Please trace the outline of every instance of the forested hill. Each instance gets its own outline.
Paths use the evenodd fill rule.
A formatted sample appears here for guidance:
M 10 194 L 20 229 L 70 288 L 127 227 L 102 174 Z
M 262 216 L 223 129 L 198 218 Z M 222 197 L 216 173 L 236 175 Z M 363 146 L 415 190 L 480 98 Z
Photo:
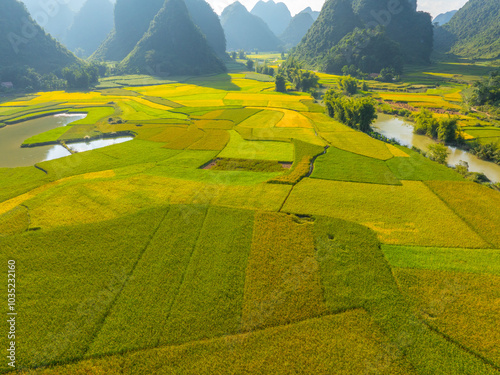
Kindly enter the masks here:
M 200 29 L 205 36 L 209 44 L 219 56 L 224 56 L 226 52 L 226 38 L 219 17 L 205 0 L 184 0 L 193 21 Z
M 311 7 L 307 7 L 300 13 L 309 13 L 315 22 L 318 18 L 320 13 L 319 11 L 313 11 Z
M 163 6 L 164 0 L 116 0 L 114 16 L 115 27 L 93 55 L 92 58 L 97 60 L 120 61 L 126 57 L 134 48 L 149 28 L 151 22 L 155 16 Z
M 453 10 L 448 12 L 440 14 L 433 19 L 433 23 L 439 25 L 437 26 L 442 26 L 448 23 L 457 12 L 457 10 Z
M 279 49 L 281 42 L 270 29 L 266 23 L 260 18 L 250 13 L 241 3 L 237 1 L 225 8 L 221 16 L 221 22 L 226 35 L 227 47 L 230 50 L 237 50 L 242 49 L 247 51 L 251 51 L 256 49 L 262 51 L 275 51 Z
M 120 65 L 124 70 L 130 72 L 139 72 L 149 74 L 174 75 L 195 75 L 225 72 L 225 65 L 217 56 L 198 27 L 194 24 L 189 13 L 184 0 L 166 0 L 162 8 L 155 17 L 148 30 L 133 50 Z
M 71 9 L 68 1 L 57 1 L 56 6 L 46 7 L 49 2 L 38 0 L 23 0 L 23 2 L 26 6 L 31 16 L 38 22 L 40 22 L 40 26 L 44 28 L 46 32 L 50 33 L 52 37 L 62 43 L 68 30 L 72 24 L 76 13 Z
M 356 65 L 356 68 L 368 73 L 373 73 L 380 65 L 382 61 L 373 61 L 372 57 L 367 51 L 378 50 L 380 56 L 393 52 L 394 43 L 397 43 L 403 60 L 409 63 L 422 63 L 429 62 L 432 50 L 433 34 L 433 27 L 431 17 L 428 13 L 417 12 L 415 0 L 402 1 L 396 9 L 391 0 L 327 0 L 318 18 L 302 41 L 298 46 L 294 56 L 310 66 L 318 69 L 325 70 L 329 67 L 335 67 L 334 72 L 338 73 L 343 65 Z M 344 52 L 338 49 L 334 49 L 342 39 Z M 369 33 L 364 33 L 359 30 L 355 31 L 356 28 L 377 31 Z M 345 53 L 346 49 L 356 54 L 354 62 L 352 56 Z M 402 62 L 395 59 L 390 65 L 401 65 Z M 371 48 L 359 48 L 361 44 Z M 361 37 L 370 39 L 357 40 Z
M 277 36 L 281 35 L 285 30 L 289 24 L 292 18 L 291 14 L 287 6 L 282 2 L 275 3 L 273 0 L 266 1 L 262 1 L 257 2 L 253 9 L 251 10 L 251 14 L 259 17 L 264 20 L 274 34 Z
M 87 57 L 93 54 L 100 45 L 106 38 L 113 28 L 113 4 L 108 0 L 87 0 L 75 17 L 73 24 L 69 30 L 64 41 L 66 46 L 73 51 L 79 50 L 79 57 Z
M 435 44 L 437 49 L 443 52 L 450 52 L 457 55 L 470 58 L 491 59 L 500 57 L 500 0 L 470 0 L 464 7 L 460 9 L 446 25 L 436 30 L 436 39 Z
M 44 31 L 30 16 L 24 4 L 16 0 L 0 0 L 0 67 L 2 68 L 27 66 L 34 69 L 40 73 L 46 73 L 55 71 L 79 61 L 73 54 Z
M 295 47 L 302 39 L 307 33 L 311 26 L 313 25 L 314 21 L 310 13 L 305 12 L 301 12 L 294 17 L 286 29 L 280 37 L 280 38 L 285 44 L 287 48 Z

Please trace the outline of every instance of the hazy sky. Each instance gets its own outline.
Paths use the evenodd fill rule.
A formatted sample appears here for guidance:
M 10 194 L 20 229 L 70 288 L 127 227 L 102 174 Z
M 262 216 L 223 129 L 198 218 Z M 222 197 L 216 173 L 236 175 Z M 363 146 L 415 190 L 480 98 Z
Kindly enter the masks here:
M 434 17 L 441 13 L 447 12 L 447 11 L 461 8 L 468 0 L 418 0 L 419 9 L 431 13 Z M 315 10 L 320 10 L 325 0 L 275 0 L 276 2 L 280 1 L 285 3 L 293 14 L 296 14 L 308 6 L 310 6 Z M 216 12 L 220 14 L 225 7 L 236 0 L 207 0 L 212 6 Z M 240 2 L 246 6 L 248 10 L 251 10 L 258 0 L 240 0 Z

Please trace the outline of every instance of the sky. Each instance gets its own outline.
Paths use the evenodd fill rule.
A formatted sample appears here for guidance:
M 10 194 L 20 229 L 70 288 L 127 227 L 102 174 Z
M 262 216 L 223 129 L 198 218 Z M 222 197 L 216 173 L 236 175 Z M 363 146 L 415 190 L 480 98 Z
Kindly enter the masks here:
M 418 0 L 418 6 L 420 10 L 429 12 L 434 17 L 440 14 L 451 10 L 460 9 L 468 0 Z M 285 3 L 288 7 L 293 15 L 301 11 L 309 6 L 315 10 L 321 10 L 322 5 L 324 4 L 324 0 L 279 0 Z M 226 6 L 231 4 L 236 0 L 207 0 L 219 15 Z M 241 3 L 246 6 L 248 10 L 251 10 L 258 0 L 240 0 Z

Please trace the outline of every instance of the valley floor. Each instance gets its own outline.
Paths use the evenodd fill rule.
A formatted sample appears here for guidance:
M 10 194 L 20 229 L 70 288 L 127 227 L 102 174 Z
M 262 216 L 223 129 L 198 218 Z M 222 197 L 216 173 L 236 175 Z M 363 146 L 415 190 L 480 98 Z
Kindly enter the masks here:
M 0 257 L 3 263 L 16 259 L 19 320 L 17 335 L 17 371 L 26 374 L 262 374 L 314 373 L 319 374 L 500 374 L 500 193 L 464 179 L 460 174 L 404 147 L 384 143 L 330 119 L 308 94 L 274 92 L 274 83 L 254 74 L 235 74 L 157 82 L 151 77 L 130 76 L 108 79 L 94 92 L 47 92 L 0 104 L 0 122 L 8 126 L 44 113 L 86 112 L 87 118 L 25 140 L 25 144 L 68 142 L 115 133 L 134 135 L 132 141 L 21 168 L 0 168 Z M 440 87 L 434 95 L 377 93 L 383 100 L 438 105 L 452 112 L 459 88 Z M 323 83 L 335 84 L 335 77 L 322 75 Z M 0 365 L 1 372 L 11 371 L 5 359 Z

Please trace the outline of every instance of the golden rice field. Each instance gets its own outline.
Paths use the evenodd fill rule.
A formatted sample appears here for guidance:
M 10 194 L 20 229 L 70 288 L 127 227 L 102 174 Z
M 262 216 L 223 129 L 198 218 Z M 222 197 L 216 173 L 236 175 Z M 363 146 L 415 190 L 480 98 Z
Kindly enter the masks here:
M 0 263 L 14 258 L 19 266 L 18 305 L 23 321 L 17 328 L 19 374 L 300 374 L 500 374 L 500 338 L 497 328 L 499 297 L 500 193 L 463 179 L 460 175 L 406 148 L 383 143 L 329 118 L 309 94 L 282 94 L 274 92 L 274 84 L 252 74 L 238 73 L 168 81 L 142 75 L 106 78 L 97 89 L 87 92 L 47 92 L 0 103 L 0 124 L 62 111 L 87 113 L 85 119 L 31 138 L 29 143 L 55 143 L 77 141 L 86 136 L 107 137 L 118 134 L 132 136 L 134 140 L 20 168 L 0 168 Z M 400 84 L 376 83 L 376 94 L 387 100 L 454 108 L 460 94 L 457 87 L 439 87 L 425 94 L 380 91 Z M 319 74 L 323 84 L 335 85 L 339 77 Z M 0 365 L 0 373 L 13 373 L 4 360 Z M 256 59 L 281 57 L 256 55 Z M 0 345 L 9 345 L 4 334 Z M 7 332 L 6 320 L 0 326 Z

